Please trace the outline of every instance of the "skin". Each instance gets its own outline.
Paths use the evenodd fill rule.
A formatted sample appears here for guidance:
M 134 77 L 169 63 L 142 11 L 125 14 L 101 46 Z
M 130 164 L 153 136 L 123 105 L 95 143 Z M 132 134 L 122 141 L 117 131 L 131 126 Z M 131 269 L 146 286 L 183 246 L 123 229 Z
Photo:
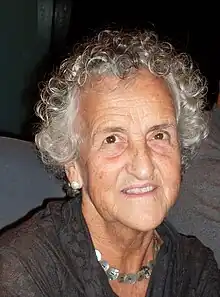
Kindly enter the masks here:
M 157 78 L 145 70 L 139 70 L 135 75 L 124 80 L 108 75 L 99 79 L 95 79 L 89 83 L 85 87 L 80 105 L 78 120 L 76 124 L 82 139 L 79 159 L 73 164 L 66 167 L 67 175 L 70 181 L 77 181 L 82 185 L 83 213 L 86 221 L 95 247 L 100 250 L 103 256 L 111 265 L 126 273 L 136 272 L 153 257 L 152 239 L 154 230 L 163 220 L 170 208 L 176 200 L 178 194 L 180 182 L 180 154 L 176 120 L 172 97 L 165 83 L 161 78 Z M 120 284 L 116 282 L 111 282 L 112 289 L 120 295 L 135 296 L 144 296 L 147 285 L 147 280 L 133 285 Z M 129 193 L 125 190 L 136 188 L 139 192 Z

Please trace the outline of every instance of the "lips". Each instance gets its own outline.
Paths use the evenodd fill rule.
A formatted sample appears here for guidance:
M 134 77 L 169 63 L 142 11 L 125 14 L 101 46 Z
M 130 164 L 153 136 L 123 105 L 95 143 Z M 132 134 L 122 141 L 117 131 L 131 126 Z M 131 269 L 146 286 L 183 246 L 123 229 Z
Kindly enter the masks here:
M 155 190 L 156 189 L 156 185 L 150 184 L 146 184 L 144 185 L 140 185 L 136 186 L 136 185 L 128 187 L 122 190 L 123 193 L 129 195 L 139 195 L 149 193 Z

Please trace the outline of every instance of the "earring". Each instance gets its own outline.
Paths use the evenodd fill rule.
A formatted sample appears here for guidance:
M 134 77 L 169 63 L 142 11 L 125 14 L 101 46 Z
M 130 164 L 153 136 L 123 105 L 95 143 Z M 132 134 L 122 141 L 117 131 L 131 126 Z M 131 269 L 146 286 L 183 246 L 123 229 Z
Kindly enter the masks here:
M 81 188 L 79 183 L 75 181 L 74 181 L 70 183 L 71 188 L 74 190 L 79 190 Z

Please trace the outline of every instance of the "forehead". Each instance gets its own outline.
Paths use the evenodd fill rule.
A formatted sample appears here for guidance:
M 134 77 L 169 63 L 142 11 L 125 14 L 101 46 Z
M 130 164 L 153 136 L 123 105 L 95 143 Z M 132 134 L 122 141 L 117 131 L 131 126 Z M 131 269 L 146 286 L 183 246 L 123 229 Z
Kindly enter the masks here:
M 80 115 L 88 122 L 94 121 L 98 118 L 109 118 L 108 121 L 115 117 L 118 119 L 127 116 L 134 118 L 137 117 L 144 119 L 145 118 L 149 118 L 149 120 L 156 117 L 165 119 L 174 118 L 175 114 L 172 96 L 164 80 L 153 75 L 148 70 L 141 70 L 131 77 L 130 78 L 122 79 L 109 75 L 103 76 L 88 83 L 83 92 L 82 100 L 80 106 Z

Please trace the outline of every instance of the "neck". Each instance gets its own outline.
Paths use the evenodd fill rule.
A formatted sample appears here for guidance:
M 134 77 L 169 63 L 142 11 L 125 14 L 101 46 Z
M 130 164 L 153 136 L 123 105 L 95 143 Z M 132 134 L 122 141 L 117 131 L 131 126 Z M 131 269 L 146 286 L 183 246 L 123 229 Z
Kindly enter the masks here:
M 100 216 L 88 197 L 82 201 L 82 211 L 90 232 L 94 246 L 94 247 L 100 251 L 104 260 L 108 261 L 109 265 L 116 268 L 125 273 L 135 273 L 143 266 L 153 259 L 154 234 L 153 230 L 146 232 L 142 232 L 131 229 L 118 222 L 111 220 L 107 220 Z

